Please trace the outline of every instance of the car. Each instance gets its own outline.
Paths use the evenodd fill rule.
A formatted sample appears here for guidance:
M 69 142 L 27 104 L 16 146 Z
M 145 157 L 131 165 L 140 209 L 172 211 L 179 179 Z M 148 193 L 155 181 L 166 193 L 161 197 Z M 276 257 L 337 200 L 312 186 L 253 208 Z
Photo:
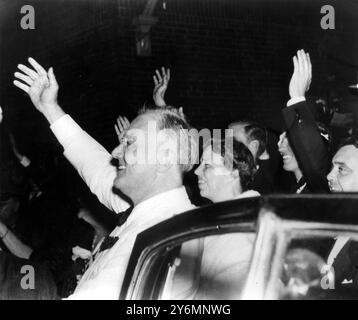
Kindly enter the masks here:
M 355 266 L 356 260 L 350 255 L 351 260 L 347 261 L 337 257 L 345 257 L 344 252 L 347 245 L 354 249 L 358 239 L 358 194 L 338 194 L 336 195 L 276 195 L 241 199 L 208 205 L 175 216 L 146 230 L 138 235 L 130 258 L 119 298 L 128 300 L 199 299 L 356 299 L 358 294 L 354 270 L 358 270 Z M 327 260 L 336 249 L 336 259 L 328 264 Z M 344 261 L 340 267 L 337 263 Z M 346 279 L 349 275 L 353 279 Z

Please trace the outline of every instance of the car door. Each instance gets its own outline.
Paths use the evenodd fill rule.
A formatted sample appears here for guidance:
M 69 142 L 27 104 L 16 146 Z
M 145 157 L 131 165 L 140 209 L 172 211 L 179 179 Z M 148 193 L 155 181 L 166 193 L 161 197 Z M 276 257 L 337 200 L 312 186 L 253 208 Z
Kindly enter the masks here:
M 266 227 L 258 229 L 256 243 L 245 289 L 242 295 L 242 299 L 358 299 L 358 218 L 356 212 L 358 205 L 358 195 L 328 195 L 286 196 L 270 197 L 266 198 L 259 217 L 259 224 Z
M 178 299 L 239 299 L 245 284 L 256 241 L 257 220 L 262 202 L 262 198 L 253 198 L 226 202 L 208 206 L 185 213 L 163 222 L 138 235 L 128 266 L 121 292 L 120 299 L 150 300 L 165 299 L 173 300 Z

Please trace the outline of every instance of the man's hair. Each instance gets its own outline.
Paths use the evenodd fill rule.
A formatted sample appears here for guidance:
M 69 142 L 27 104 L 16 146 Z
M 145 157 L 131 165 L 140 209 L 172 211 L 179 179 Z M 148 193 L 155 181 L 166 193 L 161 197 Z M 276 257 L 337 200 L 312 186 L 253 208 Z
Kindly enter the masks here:
M 151 113 L 155 115 L 157 119 L 158 130 L 163 130 L 167 129 L 175 132 L 178 143 L 177 150 L 178 148 L 178 163 L 181 167 L 183 172 L 187 172 L 191 170 L 197 161 L 198 155 L 198 147 L 195 142 L 196 140 L 193 136 L 191 132 L 192 127 L 191 127 L 186 118 L 185 115 L 176 108 L 172 106 L 158 107 L 144 105 L 139 111 L 137 115 L 141 115 Z
M 256 157 L 256 162 L 260 157 L 266 150 L 267 145 L 268 141 L 268 136 L 266 128 L 258 123 L 254 121 L 246 120 L 241 120 L 243 121 L 236 122 L 229 125 L 229 127 L 233 127 L 237 125 L 241 125 L 242 126 L 249 141 L 250 142 L 254 140 L 258 140 L 259 145 Z
M 339 145 L 338 150 L 343 147 L 346 146 L 352 145 L 358 149 L 358 137 L 356 136 L 351 136 L 342 141 Z
M 231 162 L 233 170 L 238 169 L 241 185 L 241 187 L 243 192 L 251 189 L 257 169 L 255 163 L 252 153 L 250 151 L 244 144 L 233 139 L 233 143 L 232 148 L 228 148 L 228 142 L 224 139 L 220 139 L 220 149 L 221 155 L 224 159 L 226 166 L 228 166 L 228 162 Z M 212 142 L 214 144 L 217 142 L 213 139 Z M 213 150 L 216 150 L 215 146 L 213 146 Z

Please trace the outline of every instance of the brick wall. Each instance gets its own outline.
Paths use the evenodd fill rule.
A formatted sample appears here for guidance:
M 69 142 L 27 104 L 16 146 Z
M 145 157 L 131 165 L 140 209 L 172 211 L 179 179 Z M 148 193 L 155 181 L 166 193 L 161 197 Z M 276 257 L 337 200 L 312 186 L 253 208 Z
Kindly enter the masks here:
M 113 124 L 118 114 L 124 114 L 134 118 L 137 108 L 145 101 L 151 101 L 153 71 L 162 65 L 170 66 L 172 70 L 172 80 L 167 95 L 167 102 L 183 106 L 193 124 L 199 127 L 222 127 L 231 121 L 245 117 L 255 118 L 271 127 L 279 128 L 281 124 L 280 109 L 288 98 L 287 89 L 292 66 L 291 58 L 297 49 L 302 47 L 310 51 L 314 66 L 314 81 L 311 94 L 316 94 L 323 88 L 332 63 L 329 59 L 329 54 L 342 48 L 350 38 L 343 38 L 342 34 L 354 23 L 349 14 L 334 1 L 337 12 L 337 31 L 323 31 L 320 27 L 320 8 L 324 1 L 282 1 L 166 0 L 166 11 L 159 0 L 155 12 L 159 22 L 152 28 L 152 57 L 137 57 L 135 53 L 135 28 L 132 22 L 134 17 L 142 13 L 146 0 L 121 0 L 61 1 L 57 0 L 29 1 L 12 0 L 0 3 L 1 32 L 0 97 L 10 124 L 19 137 L 24 147 L 30 150 L 37 150 L 54 142 L 46 123 L 33 109 L 27 98 L 11 84 L 17 63 L 24 62 L 28 56 L 33 56 L 46 67 L 53 66 L 61 88 L 59 102 L 80 124 L 109 149 L 116 145 Z M 25 31 L 20 28 L 20 9 L 23 4 L 32 4 L 36 11 L 36 30 Z M 351 69 L 342 73 L 351 77 Z

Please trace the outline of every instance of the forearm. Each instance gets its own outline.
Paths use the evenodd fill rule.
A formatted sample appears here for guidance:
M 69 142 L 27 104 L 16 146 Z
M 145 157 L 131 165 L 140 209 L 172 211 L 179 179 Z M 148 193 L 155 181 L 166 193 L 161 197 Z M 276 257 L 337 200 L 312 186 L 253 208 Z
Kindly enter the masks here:
M 95 140 L 79 127 L 70 116 L 66 115 L 58 119 L 51 125 L 51 129 L 64 149 L 64 154 L 80 175 L 91 190 L 105 206 L 117 213 L 125 210 L 129 207 L 128 203 L 113 193 L 113 182 L 117 174 L 116 169 L 110 162 L 112 158 L 108 151 L 104 148 Z
M 47 107 L 42 113 L 47 120 L 50 124 L 51 125 L 56 121 L 62 117 L 66 114 L 61 107 L 57 104 L 53 104 L 48 106 Z
M 30 247 L 25 244 L 10 230 L 4 225 L 0 222 L 0 235 L 1 239 L 10 252 L 14 255 L 20 258 L 27 259 L 30 257 L 33 251 Z
M 161 108 L 166 107 L 166 103 L 164 99 L 160 98 L 158 98 L 154 99 L 154 100 L 156 107 L 157 107 Z

